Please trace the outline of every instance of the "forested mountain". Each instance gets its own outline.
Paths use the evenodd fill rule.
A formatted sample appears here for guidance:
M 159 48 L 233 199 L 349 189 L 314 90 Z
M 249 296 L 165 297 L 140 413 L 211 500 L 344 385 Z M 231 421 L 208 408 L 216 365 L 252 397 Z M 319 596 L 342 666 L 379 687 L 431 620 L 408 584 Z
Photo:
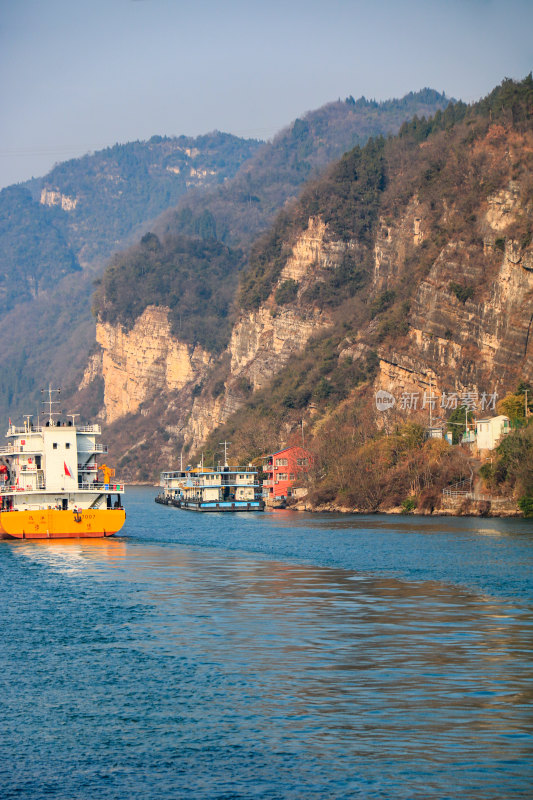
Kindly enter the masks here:
M 188 300 L 181 312 L 175 305 L 175 322 L 190 342 L 199 335 L 217 351 L 228 341 L 230 303 L 236 289 L 239 271 L 245 262 L 242 252 L 258 231 L 263 230 L 286 199 L 297 192 L 303 181 L 345 150 L 372 134 L 393 130 L 414 113 L 428 114 L 449 101 L 431 89 L 382 104 L 363 99 L 332 103 L 294 123 L 270 145 L 217 132 L 197 137 L 154 137 L 149 141 L 118 145 L 58 165 L 46 176 L 0 192 L 0 293 L 4 301 L 2 322 L 10 328 L 9 346 L 2 355 L 0 414 L 13 414 L 35 404 L 35 392 L 49 381 L 77 386 L 81 377 L 81 366 L 94 340 L 94 322 L 90 314 L 92 282 L 113 254 L 142 236 L 161 212 L 177 204 L 177 211 L 153 227 L 164 250 L 163 281 L 153 281 L 151 291 L 133 301 L 130 285 L 124 295 L 127 300 L 122 318 L 127 320 L 130 300 L 136 314 L 144 300 L 157 303 L 157 284 L 164 293 L 175 245 L 177 262 L 184 263 L 185 252 L 194 252 L 196 289 L 186 292 Z M 217 278 L 221 252 L 224 261 L 233 260 L 231 269 L 225 268 L 222 286 L 206 279 L 206 290 L 215 294 L 222 323 L 218 324 L 214 312 L 209 326 L 197 325 L 203 300 L 199 284 L 204 267 Z M 222 247 L 200 246 L 180 237 L 218 241 Z M 182 281 L 174 276 L 171 298 Z M 127 256 L 117 255 L 116 264 L 126 265 Z M 159 263 L 152 253 L 152 270 Z M 70 354 L 63 342 L 71 341 Z M 133 265 L 130 277 L 137 279 Z
M 462 424 L 466 411 L 453 412 L 463 399 L 476 417 L 505 412 L 519 428 L 495 457 L 498 468 L 485 469 L 485 491 L 515 493 L 524 508 L 533 496 L 533 427 L 523 431 L 525 389 L 533 383 L 533 351 L 530 338 L 533 308 L 533 80 L 530 76 L 520 83 L 507 81 L 474 106 L 455 103 L 429 120 L 417 120 L 403 125 L 397 138 L 375 139 L 345 155 L 321 181 L 306 186 L 297 203 L 279 215 L 272 229 L 255 247 L 248 271 L 241 278 L 240 307 L 257 321 L 262 307 L 297 324 L 314 312 L 317 323 L 305 346 L 294 342 L 264 388 L 258 380 L 258 366 L 248 353 L 247 363 L 237 355 L 238 337 L 234 337 L 234 367 L 259 390 L 242 399 L 242 408 L 201 444 L 208 459 L 223 439 L 230 439 L 241 457 L 254 457 L 299 437 L 302 420 L 307 422 L 309 443 L 317 458 L 318 469 L 312 480 L 311 502 L 368 510 L 396 507 L 431 509 L 440 505 L 442 487 L 472 475 L 468 453 L 425 438 L 431 396 L 434 423 Z M 308 235 L 311 219 L 322 221 L 324 233 L 318 253 L 295 271 L 294 246 Z M 375 408 L 374 392 L 382 388 L 395 394 L 396 407 L 385 415 Z M 228 391 L 238 375 L 229 373 L 226 382 Z M 254 360 L 266 360 L 258 347 Z
M 222 184 L 236 174 L 241 165 L 259 149 L 262 143 L 255 140 L 245 140 L 229 134 L 216 132 L 198 137 L 168 137 L 154 136 L 147 142 L 136 142 L 110 147 L 91 155 L 58 164 L 41 183 L 39 202 L 63 209 L 69 240 L 83 262 L 109 257 L 110 252 L 117 249 L 131 233 L 155 218 L 164 210 L 175 205 L 181 197 L 194 188 L 202 189 Z
M 181 447 L 201 448 L 209 459 L 225 437 L 232 442 L 234 457 L 253 458 L 287 443 L 303 426 L 321 465 L 316 477 L 316 497 L 363 508 L 375 509 L 383 497 L 396 504 L 420 489 L 430 496 L 469 467 L 459 453 L 424 444 L 417 414 L 430 385 L 438 396 L 440 417 L 449 416 L 451 406 L 440 405 L 448 396 L 467 394 L 480 402 L 490 394 L 502 397 L 521 382 L 533 380 L 533 353 L 530 332 L 533 309 L 533 82 L 530 76 L 520 83 L 506 81 L 479 104 L 453 103 L 429 119 L 415 118 L 402 126 L 397 137 L 374 137 L 366 145 L 354 147 L 317 179 L 306 183 L 298 199 L 286 204 L 270 228 L 252 245 L 250 258 L 241 270 L 228 347 L 221 356 L 200 346 L 199 336 L 171 334 L 179 303 L 166 306 L 163 293 L 137 308 L 141 315 L 128 322 L 100 290 L 98 336 L 103 352 L 104 398 L 112 446 L 122 469 L 132 476 L 153 478 L 159 468 L 172 466 Z M 373 401 L 373 393 L 382 386 L 399 397 L 393 414 L 380 418 Z M 141 366 L 136 343 L 141 330 L 151 361 Z M 399 405 L 403 396 L 420 398 L 418 409 Z M 148 465 L 142 455 L 148 449 L 160 455 Z
M 231 249 L 217 240 L 168 235 L 161 240 L 153 233 L 146 233 L 138 245 L 116 256 L 98 285 L 95 300 L 102 321 L 119 321 L 125 330 L 131 329 L 147 307 L 162 305 L 170 308 L 171 331 L 174 336 L 212 352 L 220 352 L 226 346 L 231 330 L 228 311 L 232 303 L 240 271 L 244 263 L 244 255 L 241 250 Z
M 297 119 L 256 153 L 233 180 L 203 195 L 193 192 L 179 202 L 176 210 L 163 216 L 156 229 L 157 233 L 185 234 L 217 239 L 231 246 L 247 247 L 258 234 L 265 229 L 285 202 L 298 194 L 301 186 L 307 181 L 318 176 L 326 166 L 356 145 L 362 145 L 371 137 L 396 133 L 403 122 L 415 116 L 428 117 L 451 102 L 446 96 L 430 89 L 425 89 L 402 98 L 380 102 L 349 98 L 330 103 Z
M 1 324 L 10 331 L 0 361 L 0 415 L 7 416 L 33 407 L 38 389 L 49 382 L 62 383 L 69 376 L 80 376 L 89 351 L 94 344 L 94 320 L 91 314 L 92 283 L 114 251 L 125 246 L 129 239 L 146 229 L 151 220 L 193 188 L 200 190 L 232 178 L 243 163 L 260 147 L 262 143 L 217 132 L 199 137 L 154 137 L 149 141 L 119 145 L 57 165 L 46 177 L 0 191 L 0 297 L 2 301 Z
M 67 274 L 81 270 L 76 252 L 67 239 L 64 223 L 59 210 L 34 203 L 28 190 L 18 186 L 5 188 L 0 194 L 0 298 L 4 312 L 11 309 L 17 304 L 28 300 L 53 286 Z
M 268 226 L 283 205 L 298 194 L 301 186 L 312 176 L 317 176 L 333 160 L 357 144 L 366 142 L 369 137 L 396 131 L 404 121 L 417 114 L 430 115 L 450 102 L 444 95 L 427 88 L 399 99 L 379 103 L 361 98 L 331 103 L 298 119 L 245 163 L 234 179 L 204 192 L 192 191 L 180 200 L 176 208 L 163 214 L 152 227 L 158 243 L 158 255 L 143 242 L 114 258 L 103 278 L 94 300 L 95 311 L 103 322 L 118 322 L 128 330 L 148 305 L 157 304 L 169 306 L 173 332 L 180 326 L 180 340 L 192 345 L 199 344 L 218 353 L 229 341 L 232 300 L 237 288 L 240 271 L 247 262 L 248 250 L 253 239 Z M 202 263 L 198 259 L 198 244 L 187 243 L 186 237 L 224 244 L 230 248 L 225 257 L 233 259 L 233 267 L 222 276 L 218 273 L 217 258 L 210 260 L 216 248 L 202 248 L 205 255 Z M 195 250 L 194 275 L 182 254 L 188 249 Z M 188 291 L 191 280 L 205 283 L 202 293 Z M 195 322 L 203 315 L 206 319 L 203 328 Z M 172 290 L 168 277 L 172 271 Z

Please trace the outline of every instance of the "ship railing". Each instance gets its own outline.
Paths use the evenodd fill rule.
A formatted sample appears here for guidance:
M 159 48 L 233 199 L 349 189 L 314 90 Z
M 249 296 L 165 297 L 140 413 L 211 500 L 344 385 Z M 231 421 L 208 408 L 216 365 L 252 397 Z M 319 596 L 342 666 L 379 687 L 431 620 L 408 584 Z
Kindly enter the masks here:
M 23 426 L 19 426 L 11 425 L 8 429 L 7 435 L 30 434 L 34 432 L 40 433 L 42 430 L 42 426 L 35 425 L 30 428 Z
M 209 470 L 218 473 L 230 472 L 231 473 L 237 472 L 246 473 L 257 473 L 257 469 L 253 468 L 253 467 L 241 465 L 239 466 L 228 465 L 228 467 L 218 466 L 213 470 Z
M 83 490 L 107 492 L 124 492 L 124 484 L 114 483 L 107 484 L 100 482 L 88 483 L 90 482 L 83 482 L 78 484 L 77 490 Z M 17 485 L 5 485 L 0 488 L 0 494 L 11 494 L 15 492 L 32 492 L 46 489 L 45 481 L 38 478 L 36 484 L 23 486 Z
M 30 454 L 33 453 L 38 453 L 42 452 L 42 447 L 32 447 L 31 442 L 27 444 L 23 445 L 7 445 L 0 447 L 0 455 L 24 453 Z
M 94 443 L 88 448 L 78 448 L 78 455 L 84 454 L 89 455 L 93 453 L 107 453 L 108 449 L 107 445 L 100 444 Z
M 10 445 L 4 446 L 0 448 L 0 455 L 15 455 L 20 453 L 24 453 L 28 455 L 34 454 L 38 454 L 42 452 L 42 446 L 33 446 L 30 439 L 30 441 L 23 445 Z
M 99 482 L 82 482 L 78 484 L 78 488 L 82 490 L 99 491 L 120 492 L 124 492 L 124 485 L 114 482 L 109 484 L 98 481 Z
M 0 455 L 10 455 L 20 453 L 25 453 L 30 454 L 34 452 L 39 453 L 43 451 L 41 446 L 33 448 L 30 440 L 27 444 L 21 445 L 6 445 L 0 447 Z M 96 453 L 108 454 L 108 449 L 107 445 L 97 444 L 96 443 L 88 449 L 79 449 L 77 453 L 89 455 Z
M 160 475 L 160 485 L 164 486 L 166 482 L 171 480 L 196 479 L 211 474 L 216 474 L 217 476 L 232 475 L 235 473 L 240 473 L 245 474 L 253 478 L 257 477 L 257 470 L 248 466 L 232 466 L 227 468 L 221 467 L 199 469 L 189 469 L 161 472 Z
M 19 435 L 25 435 L 29 436 L 34 433 L 42 433 L 43 430 L 50 426 L 36 425 L 32 425 L 31 427 L 11 425 L 8 429 L 6 436 Z M 66 422 L 63 426 L 67 427 Z
M 33 464 L 28 465 L 22 465 L 20 468 L 19 476 L 22 480 L 26 476 L 31 476 L 36 474 L 39 476 L 43 476 L 45 471 Z
M 11 425 L 8 429 L 7 435 L 16 435 L 23 434 L 40 433 L 47 428 L 52 427 L 70 427 L 75 428 L 76 432 L 93 434 L 97 435 L 101 434 L 101 426 L 98 424 L 74 426 L 68 422 L 61 422 L 60 426 L 55 422 L 53 426 L 43 425 L 32 425 L 31 427 Z
M 253 474 L 257 474 L 257 469 L 249 466 L 229 466 L 228 467 L 218 466 L 213 468 L 201 467 L 183 470 L 188 475 L 197 475 L 214 474 L 212 473 L 220 474 L 244 473 Z M 171 476 L 177 474 L 182 474 L 177 470 L 173 472 L 162 472 L 160 477 L 167 476 Z

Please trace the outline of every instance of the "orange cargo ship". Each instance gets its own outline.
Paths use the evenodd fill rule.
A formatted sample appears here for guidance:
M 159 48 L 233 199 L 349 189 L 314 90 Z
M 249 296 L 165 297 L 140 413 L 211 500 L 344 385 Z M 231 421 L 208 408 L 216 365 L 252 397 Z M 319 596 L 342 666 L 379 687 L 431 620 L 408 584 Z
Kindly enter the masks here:
M 107 537 L 117 533 L 124 525 L 126 514 L 122 504 L 124 486 L 114 481 L 114 470 L 103 464 L 98 467 L 97 456 L 106 452 L 106 447 L 96 442 L 96 437 L 102 432 L 99 425 L 75 425 L 75 414 L 70 421 L 61 421 L 51 409 L 56 401 L 51 399 L 55 390 L 48 388 L 48 418 L 44 424 L 33 425 L 30 416 L 25 417 L 24 425 L 18 427 L 10 423 L 6 436 L 9 443 L 0 449 L 0 539 L 45 539 Z

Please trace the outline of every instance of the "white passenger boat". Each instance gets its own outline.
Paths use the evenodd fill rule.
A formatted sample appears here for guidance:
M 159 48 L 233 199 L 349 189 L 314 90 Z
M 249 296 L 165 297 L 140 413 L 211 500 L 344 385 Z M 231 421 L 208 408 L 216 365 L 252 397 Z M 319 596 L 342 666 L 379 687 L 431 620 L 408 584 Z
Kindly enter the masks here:
M 264 503 L 261 496 L 261 486 L 258 482 L 257 470 L 243 466 L 231 466 L 227 465 L 211 470 L 199 468 L 161 473 L 160 485 L 162 490 L 155 500 L 159 503 L 173 506 L 186 510 L 206 512 L 227 511 L 231 512 L 244 511 L 264 511 Z

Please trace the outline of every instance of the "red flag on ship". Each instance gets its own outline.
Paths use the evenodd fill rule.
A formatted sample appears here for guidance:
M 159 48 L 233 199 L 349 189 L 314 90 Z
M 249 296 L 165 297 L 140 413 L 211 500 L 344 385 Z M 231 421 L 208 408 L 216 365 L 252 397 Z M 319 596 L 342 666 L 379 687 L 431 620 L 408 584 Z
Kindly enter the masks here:
M 72 477 L 72 474 L 66 464 L 66 462 L 64 462 L 64 470 L 65 476 L 70 477 Z

